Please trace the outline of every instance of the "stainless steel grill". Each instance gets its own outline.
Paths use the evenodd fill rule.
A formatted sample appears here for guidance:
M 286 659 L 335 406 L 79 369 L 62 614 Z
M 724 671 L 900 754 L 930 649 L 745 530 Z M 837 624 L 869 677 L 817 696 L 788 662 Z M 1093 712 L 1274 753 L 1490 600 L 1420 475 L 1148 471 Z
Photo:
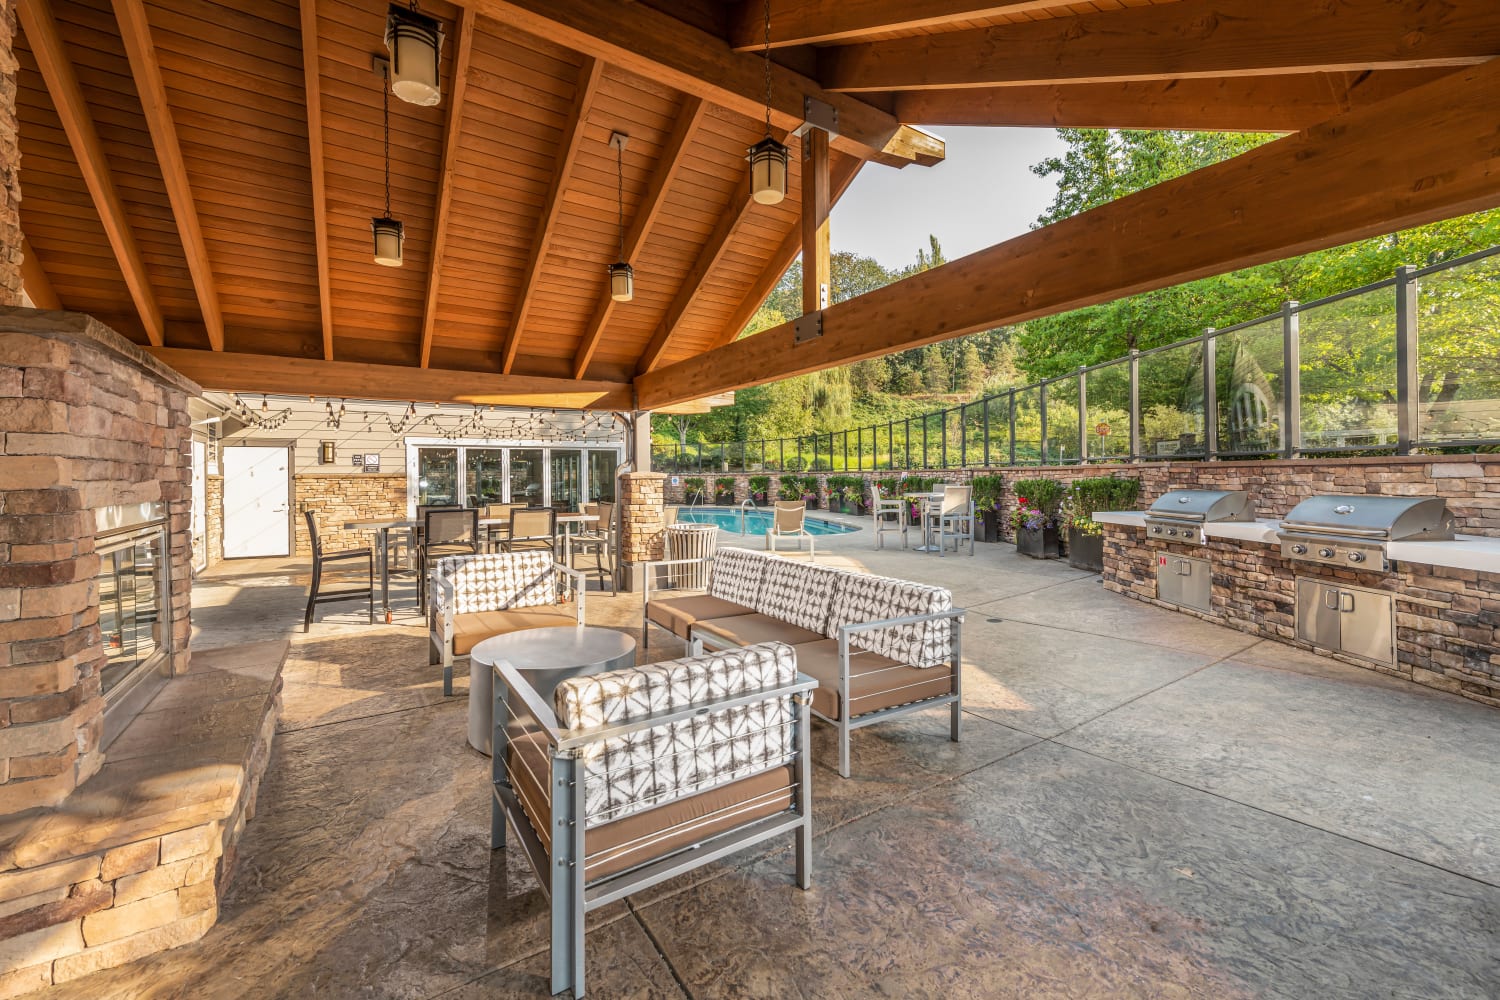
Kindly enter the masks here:
M 1392 541 L 1444 540 L 1454 538 L 1454 519 L 1441 498 L 1362 495 L 1320 495 L 1303 500 L 1282 521 L 1278 532 L 1283 558 L 1384 572 L 1390 568 L 1385 545 Z
M 1156 500 L 1148 510 L 1145 520 L 1148 537 L 1189 543 L 1200 544 L 1204 541 L 1203 524 L 1213 522 L 1249 522 L 1255 520 L 1255 511 L 1248 492 L 1236 490 L 1184 490 L 1169 491 Z

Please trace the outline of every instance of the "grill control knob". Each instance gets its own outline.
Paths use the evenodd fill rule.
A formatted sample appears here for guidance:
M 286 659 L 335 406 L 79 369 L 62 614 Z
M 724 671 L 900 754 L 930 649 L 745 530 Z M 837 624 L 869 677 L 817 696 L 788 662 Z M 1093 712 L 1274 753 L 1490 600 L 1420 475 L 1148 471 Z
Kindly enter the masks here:
M 1349 562 L 1358 563 L 1365 561 L 1365 554 L 1358 551 L 1353 551 L 1348 554 Z
M 1151 530 L 1153 534 L 1161 534 L 1163 530 L 1160 526 L 1153 526 Z
M 1178 535 L 1178 530 L 1174 528 L 1169 528 L 1167 532 L 1168 535 L 1174 537 Z
M 1298 543 L 1291 546 L 1291 550 L 1294 554 L 1303 555 L 1307 553 L 1307 547 L 1302 544 Z
M 1318 549 L 1318 556 L 1322 558 L 1332 558 L 1335 554 L 1333 549 L 1327 547 Z

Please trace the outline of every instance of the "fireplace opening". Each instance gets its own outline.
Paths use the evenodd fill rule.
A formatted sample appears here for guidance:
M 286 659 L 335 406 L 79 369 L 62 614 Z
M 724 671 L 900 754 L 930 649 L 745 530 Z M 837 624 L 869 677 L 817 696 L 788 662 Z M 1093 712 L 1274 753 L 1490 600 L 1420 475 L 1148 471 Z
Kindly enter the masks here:
M 171 643 L 171 629 L 167 610 L 169 606 L 169 570 L 166 510 L 161 502 L 103 508 L 96 512 L 96 548 L 101 561 L 98 579 L 99 624 L 106 662 L 101 671 L 101 689 L 105 700 L 104 743 L 106 747 L 153 698 L 168 676 L 167 656 Z

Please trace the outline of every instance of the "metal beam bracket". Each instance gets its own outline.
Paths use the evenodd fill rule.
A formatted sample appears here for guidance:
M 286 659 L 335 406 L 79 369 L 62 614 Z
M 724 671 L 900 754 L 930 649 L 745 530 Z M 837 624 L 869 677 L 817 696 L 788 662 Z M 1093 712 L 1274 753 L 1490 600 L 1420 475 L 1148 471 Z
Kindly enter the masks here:
M 794 320 L 794 345 L 800 345 L 821 338 L 823 334 L 823 315 L 822 310 L 804 315 Z
M 830 137 L 839 135 L 837 107 L 808 95 L 804 95 L 804 122 L 792 133 L 799 137 L 809 128 L 816 127 L 828 133 Z

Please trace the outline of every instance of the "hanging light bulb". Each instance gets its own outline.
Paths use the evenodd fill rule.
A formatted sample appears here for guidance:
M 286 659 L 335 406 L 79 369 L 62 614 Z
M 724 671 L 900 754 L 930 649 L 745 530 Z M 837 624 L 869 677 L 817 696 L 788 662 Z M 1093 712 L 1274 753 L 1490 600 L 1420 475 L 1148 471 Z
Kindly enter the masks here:
M 263 398 L 261 410 L 262 413 L 268 413 L 268 397 L 263 394 Z
M 748 150 L 747 158 L 750 164 L 751 196 L 757 203 L 771 205 L 780 203 L 786 196 L 788 168 L 788 148 L 773 137 L 771 129 L 772 70 L 770 52 L 770 0 L 766 0 L 764 13 L 765 137 Z
M 393 3 L 389 8 L 384 40 L 391 59 L 392 75 L 390 90 L 403 101 L 420 106 L 436 106 L 441 100 L 440 56 L 444 36 L 440 21 L 418 11 L 416 1 L 412 0 L 407 8 Z
M 402 254 L 404 236 L 403 223 L 391 217 L 390 148 L 389 90 L 383 87 L 385 214 L 381 217 L 373 218 L 371 223 L 374 246 L 374 262 L 382 266 L 401 267 L 403 259 Z
M 627 302 L 633 300 L 633 269 L 629 263 L 625 261 L 623 217 L 623 151 L 628 141 L 628 136 L 619 132 L 612 132 L 609 144 L 617 150 L 617 220 L 619 239 L 619 259 L 608 267 L 609 288 L 611 299 L 617 302 Z

